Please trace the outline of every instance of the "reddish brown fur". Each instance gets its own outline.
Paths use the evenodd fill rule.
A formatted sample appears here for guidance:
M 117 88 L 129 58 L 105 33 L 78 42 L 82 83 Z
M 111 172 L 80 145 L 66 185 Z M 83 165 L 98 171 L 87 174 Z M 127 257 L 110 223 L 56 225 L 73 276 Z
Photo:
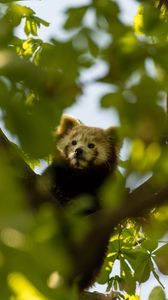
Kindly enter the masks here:
M 101 208 L 101 203 L 99 197 L 99 189 L 104 182 L 108 175 L 113 174 L 116 168 L 119 149 L 120 147 L 117 136 L 117 132 L 116 128 L 109 128 L 105 130 L 100 128 L 90 127 L 83 125 L 77 120 L 68 116 L 63 116 L 59 127 L 56 133 L 58 142 L 57 141 L 56 150 L 53 162 L 46 170 L 43 174 L 50 180 L 51 186 L 51 192 L 54 197 L 61 205 L 65 206 L 75 198 L 84 194 L 88 194 L 90 199 L 92 200 L 88 208 L 81 212 L 83 214 L 90 214 Z M 79 289 L 82 290 L 91 284 L 94 280 L 103 262 L 107 246 L 107 241 L 101 245 L 101 249 L 95 249 L 96 253 L 96 259 L 92 271 L 86 274 L 78 274 L 80 279 L 78 282 Z M 80 156 L 75 155 L 77 149 L 80 149 Z M 73 146 L 72 142 L 73 140 L 77 141 Z M 89 144 L 94 144 L 94 147 L 89 147 Z

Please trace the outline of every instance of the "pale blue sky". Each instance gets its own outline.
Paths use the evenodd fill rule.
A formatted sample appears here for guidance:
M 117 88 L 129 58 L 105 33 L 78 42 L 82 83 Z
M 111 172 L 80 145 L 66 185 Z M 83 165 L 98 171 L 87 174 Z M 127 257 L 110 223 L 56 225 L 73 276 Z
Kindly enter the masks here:
M 111 110 L 104 110 L 100 109 L 98 104 L 100 96 L 104 94 L 110 88 L 105 85 L 97 84 L 91 84 L 86 86 L 83 96 L 78 100 L 78 104 L 68 110 L 67 112 L 78 118 L 82 121 L 88 125 L 94 126 L 105 127 L 118 124 L 118 119 L 116 114 Z M 20 4 L 27 6 L 29 6 L 36 11 L 38 16 L 45 19 L 46 21 L 50 22 L 49 28 L 42 27 L 39 33 L 40 37 L 44 40 L 48 40 L 50 37 L 55 36 L 62 38 L 66 35 L 61 28 L 64 18 L 64 10 L 69 6 L 80 6 L 83 4 L 89 3 L 89 0 L 34 0 L 32 1 L 22 1 Z M 134 0 L 118 0 L 122 10 L 121 13 L 121 18 L 127 23 L 132 24 L 133 18 L 137 11 L 138 3 Z M 147 300 L 151 289 L 155 286 L 159 284 L 157 282 L 152 276 L 149 283 L 149 281 L 141 286 L 140 290 L 141 300 Z M 106 67 L 103 63 L 99 63 L 98 65 L 93 68 L 86 74 L 82 74 L 83 77 L 87 76 L 87 79 L 93 78 L 96 75 L 106 71 Z M 165 287 L 168 295 L 168 280 L 166 276 L 162 276 L 161 280 Z M 117 267 L 115 271 L 117 272 Z

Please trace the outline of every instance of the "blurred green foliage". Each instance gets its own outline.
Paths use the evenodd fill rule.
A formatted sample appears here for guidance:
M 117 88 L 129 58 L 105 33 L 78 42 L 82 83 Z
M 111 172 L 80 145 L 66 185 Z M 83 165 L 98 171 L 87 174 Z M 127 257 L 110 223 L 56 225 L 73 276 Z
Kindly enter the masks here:
M 54 143 L 53 133 L 65 108 L 72 106 L 87 86 L 80 78 L 81 70 L 88 70 L 98 62 L 103 61 L 107 66 L 107 71 L 96 80 L 110 86 L 112 91 L 100 98 L 100 105 L 105 109 L 115 108 L 121 124 L 121 134 L 129 144 L 128 156 L 119 162 L 123 172 L 116 181 L 110 177 L 100 192 L 103 206 L 114 209 L 121 204 L 127 182 L 132 177 L 153 174 L 153 184 L 160 188 L 168 183 L 168 150 L 164 139 L 168 134 L 166 113 L 167 108 L 168 64 L 167 14 L 164 9 L 160 11 L 149 1 L 142 1 L 134 21 L 134 26 L 126 25 L 121 19 L 119 6 L 116 1 L 100 0 L 93 0 L 87 5 L 69 8 L 65 13 L 64 29 L 69 34 L 67 40 L 61 41 L 55 37 L 49 42 L 42 41 L 37 33 L 40 26 L 49 26 L 48 22 L 38 17 L 31 8 L 24 6 L 18 1 L 0 1 L 0 96 L 1 122 L 11 135 L 16 139 L 26 161 L 30 164 L 46 158 L 52 153 Z M 22 176 L 16 166 L 8 162 L 10 154 L 2 150 L 0 154 L 0 257 L 1 299 L 24 300 L 38 300 L 55 299 L 64 300 L 80 299 L 76 289 L 65 286 L 63 280 L 71 271 L 71 256 L 68 251 L 67 242 L 59 222 L 59 217 L 54 214 L 52 206 L 42 206 L 38 212 L 33 213 L 27 204 L 26 195 L 18 177 Z M 146 282 L 152 273 L 161 286 L 160 272 L 168 276 L 167 238 L 168 218 L 168 205 L 152 211 L 148 219 L 125 220 L 116 227 L 110 242 L 105 262 L 97 281 L 101 284 L 107 283 L 107 291 L 116 291 L 119 299 L 140 299 L 135 295 L 137 285 Z M 71 234 L 78 242 L 89 229 L 89 222 L 73 215 L 75 210 L 68 208 L 66 213 Z M 162 287 L 158 287 L 155 287 L 149 296 L 149 300 L 166 300 Z M 22 25 L 26 38 L 22 39 L 16 35 L 16 27 Z M 113 274 L 113 268 L 117 261 L 119 265 L 119 275 Z M 91 27 L 87 21 L 89 16 L 93 22 Z M 81 200 L 75 209 L 83 205 Z M 100 43 L 105 36 L 106 42 Z

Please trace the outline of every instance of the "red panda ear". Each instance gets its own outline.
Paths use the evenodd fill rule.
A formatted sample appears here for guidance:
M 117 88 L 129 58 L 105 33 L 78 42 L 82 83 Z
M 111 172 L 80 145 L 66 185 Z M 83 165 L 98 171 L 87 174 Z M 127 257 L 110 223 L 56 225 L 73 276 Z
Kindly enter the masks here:
M 122 139 L 120 134 L 120 130 L 119 127 L 110 127 L 106 129 L 105 128 L 105 132 L 109 139 L 110 139 L 111 143 L 115 145 L 118 150 L 119 151 L 122 145 Z
M 58 137 L 64 136 L 67 132 L 67 131 L 71 129 L 75 126 L 80 125 L 81 123 L 80 121 L 76 119 L 71 116 L 67 115 L 63 115 L 61 118 L 60 124 L 57 128 L 55 134 Z

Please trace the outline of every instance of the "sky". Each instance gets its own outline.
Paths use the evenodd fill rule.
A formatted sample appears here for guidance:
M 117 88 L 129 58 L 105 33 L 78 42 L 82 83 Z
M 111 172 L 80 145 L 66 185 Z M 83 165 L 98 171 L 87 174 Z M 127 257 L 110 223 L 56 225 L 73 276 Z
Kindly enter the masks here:
M 83 122 L 90 126 L 106 127 L 120 124 L 116 113 L 112 109 L 110 110 L 103 109 L 99 107 L 99 100 L 102 95 L 106 93 L 109 88 L 105 85 L 101 84 L 91 84 L 86 87 L 83 96 L 78 99 L 78 103 L 65 112 L 71 114 L 79 119 Z M 39 17 L 43 18 L 50 23 L 50 27 L 42 27 L 39 32 L 39 36 L 44 40 L 48 40 L 52 37 L 56 36 L 60 38 L 64 38 L 66 36 L 64 31 L 60 28 L 64 20 L 64 10 L 69 6 L 80 6 L 83 4 L 89 3 L 89 0 L 35 0 L 31 1 L 27 0 L 28 1 L 22 1 L 20 4 L 31 7 L 36 12 Z M 138 5 L 135 0 L 119 0 L 117 1 L 120 5 L 121 9 L 121 17 L 123 21 L 129 24 L 132 24 L 133 18 L 136 14 Z M 150 281 L 141 285 L 140 292 L 141 300 L 147 300 L 150 292 L 154 286 L 159 285 L 155 279 L 151 275 Z M 102 62 L 97 65 L 88 72 L 82 74 L 84 80 L 85 78 L 89 79 L 94 78 L 95 74 L 101 74 L 106 71 L 106 67 Z M 168 280 L 166 276 L 162 276 L 161 280 L 165 287 L 168 295 Z M 104 291 L 104 287 L 99 286 L 98 289 L 100 291 Z M 23 33 L 19 30 L 19 34 L 22 36 Z M 117 272 L 117 267 L 115 271 Z

